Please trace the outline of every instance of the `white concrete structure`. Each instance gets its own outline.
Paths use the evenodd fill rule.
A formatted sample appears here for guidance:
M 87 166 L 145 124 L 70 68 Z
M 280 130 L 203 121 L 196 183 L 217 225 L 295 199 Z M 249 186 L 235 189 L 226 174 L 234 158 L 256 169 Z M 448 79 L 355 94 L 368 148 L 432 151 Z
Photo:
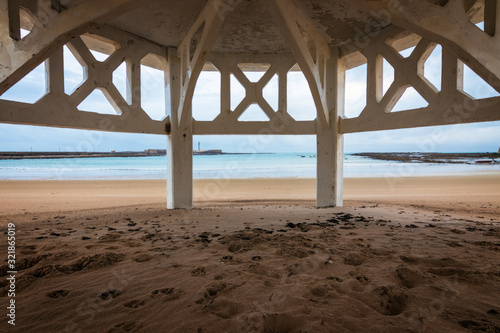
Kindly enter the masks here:
M 463 66 L 467 65 L 496 90 L 500 92 L 500 7 L 495 0 L 290 0 L 107 0 L 0 0 L 0 95 L 6 91 L 42 62 L 46 63 L 47 93 L 33 104 L 0 100 L 0 122 L 136 133 L 165 134 L 168 138 L 168 208 L 192 208 L 192 135 L 227 134 L 285 134 L 317 136 L 317 203 L 319 207 L 342 205 L 343 134 L 367 131 L 500 120 L 500 97 L 476 100 L 463 91 Z M 196 121 L 192 116 L 191 104 L 199 75 L 204 70 L 218 70 L 221 75 L 221 109 L 214 121 Z M 316 121 L 297 121 L 287 113 L 287 78 L 289 71 L 301 70 L 308 82 L 317 112 Z M 163 120 L 154 120 L 144 110 L 141 102 L 141 64 L 164 71 L 166 115 Z M 367 67 L 366 106 L 359 116 L 351 118 L 344 117 L 345 71 L 365 63 Z M 63 46 L 67 46 L 85 70 L 84 82 L 72 93 L 64 90 Z M 99 89 L 116 111 L 116 115 L 80 111 L 78 107 L 95 89 Z M 442 48 L 441 88 L 434 86 L 426 77 L 424 69 L 425 62 L 438 43 Z M 427 107 L 401 112 L 390 112 L 408 87 L 412 87 L 429 103 Z M 263 96 L 263 89 L 275 74 L 279 75 L 279 108 L 275 111 Z M 231 108 L 230 77 L 232 73 L 246 90 L 246 96 L 236 108 Z M 113 72 L 121 63 L 126 63 L 127 91 L 123 97 L 113 82 Z M 259 105 L 270 121 L 240 121 L 239 117 L 253 104 Z M 385 93 L 383 89 L 383 58 L 394 67 L 394 81 Z M 267 71 L 258 82 L 250 82 L 244 71 Z M 104 61 L 98 61 L 90 51 L 97 51 L 110 56 Z M 415 46 L 410 56 L 405 58 L 398 52 Z M 484 20 L 484 32 L 474 24 Z M 21 39 L 21 28 L 31 32 Z

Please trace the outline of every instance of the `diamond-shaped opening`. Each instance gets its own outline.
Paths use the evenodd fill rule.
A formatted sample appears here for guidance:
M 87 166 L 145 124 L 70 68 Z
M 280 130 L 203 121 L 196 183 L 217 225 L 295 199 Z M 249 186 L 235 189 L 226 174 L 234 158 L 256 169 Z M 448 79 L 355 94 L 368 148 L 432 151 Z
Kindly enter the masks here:
M 296 120 L 301 121 L 313 120 L 316 119 L 317 113 L 316 108 L 309 84 L 303 73 L 299 67 L 299 71 L 292 71 L 288 72 L 287 81 L 287 113 Z
M 141 107 L 149 116 L 152 120 L 162 120 L 166 117 L 165 92 L 166 87 L 165 80 L 165 75 L 164 68 L 165 70 L 166 59 L 160 56 L 152 54 L 149 54 L 141 60 Z
M 189 47 L 190 47 L 190 51 L 189 49 L 190 55 L 190 60 L 192 60 L 195 53 L 198 45 L 201 40 L 203 35 L 203 31 L 205 26 L 205 22 L 203 22 L 199 27 L 195 33 L 193 35 L 191 39 Z
M 396 112 L 409 110 L 427 107 L 430 104 L 411 86 L 406 88 L 406 89 L 398 101 L 394 106 L 391 112 Z
M 279 81 L 278 76 L 276 73 L 272 78 L 266 85 L 263 89 L 262 93 L 264 98 L 271 107 L 273 110 L 277 111 L 279 107 Z
M 77 109 L 80 111 L 97 113 L 102 114 L 116 115 L 121 113 L 119 109 L 115 105 L 111 104 L 110 99 L 104 92 L 101 88 L 97 88 L 90 94 L 78 105 Z
M 71 50 L 65 45 L 63 48 L 64 79 L 64 87 L 65 93 L 69 95 L 73 93 L 86 79 L 86 72 L 85 65 L 83 60 L 79 60 Z
M 230 89 L 231 109 L 234 111 L 241 102 L 245 97 L 246 95 L 246 91 L 245 89 L 238 80 L 233 74 L 231 74 L 230 81 Z
M 211 70 L 206 70 L 202 71 L 198 79 L 195 90 L 192 103 L 192 111 L 194 119 L 202 121 L 210 121 L 214 119 L 219 115 L 221 107 L 220 103 L 221 95 L 221 76 L 219 71 L 212 66 L 207 66 L 206 64 L 205 69 L 209 68 Z
M 385 95 L 387 91 L 390 87 L 394 81 L 394 69 L 393 67 L 387 60 L 383 59 L 383 95 Z
M 367 69 L 366 58 L 362 57 L 365 59 L 365 64 L 352 68 L 347 70 L 345 74 L 345 85 L 344 112 L 346 118 L 354 118 L 358 117 L 366 106 L 367 75 Z
M 44 61 L 42 63 L 25 76 L 4 93 L 0 97 L 0 99 L 5 100 L 25 103 L 34 104 L 47 94 L 46 75 L 46 65 Z
M 125 61 L 124 61 L 113 71 L 112 80 L 113 83 L 117 89 L 124 99 L 125 100 L 130 104 L 131 100 L 127 100 L 127 65 Z
M 270 67 L 272 65 L 265 63 L 241 63 L 237 65 L 243 72 L 250 82 L 258 82 Z
M 496 97 L 500 96 L 499 92 L 497 91 L 488 83 L 465 64 L 463 64 L 463 92 L 475 99 L 482 99 L 487 98 Z
M 270 120 L 268 116 L 267 115 L 258 104 L 251 104 L 240 116 L 237 121 L 268 121 Z
M 441 90 L 442 63 L 442 47 L 438 44 L 434 49 L 430 55 L 426 60 L 424 64 L 424 76 L 438 91 Z
M 390 46 L 404 58 L 408 58 L 412 53 L 416 46 L 420 41 L 422 37 L 416 34 L 406 31 L 400 33 L 393 37 L 387 39 L 386 44 Z
M 102 62 L 106 61 L 120 46 L 118 43 L 104 37 L 88 33 L 81 36 L 81 38 L 96 60 Z

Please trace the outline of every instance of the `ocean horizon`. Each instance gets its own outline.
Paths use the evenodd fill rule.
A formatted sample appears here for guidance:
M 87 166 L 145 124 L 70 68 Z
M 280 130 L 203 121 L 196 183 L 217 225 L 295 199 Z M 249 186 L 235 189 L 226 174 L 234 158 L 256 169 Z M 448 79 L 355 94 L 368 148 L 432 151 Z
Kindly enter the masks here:
M 0 180 L 80 180 L 103 179 L 166 179 L 167 163 L 166 156 L 148 156 L 146 157 L 105 157 L 83 158 L 38 159 L 0 160 Z M 193 179 L 219 179 L 276 178 L 316 178 L 316 153 L 293 153 L 226 154 L 222 155 L 201 155 L 193 156 Z M 472 159 L 466 163 L 413 163 L 402 161 L 393 161 L 377 159 L 346 153 L 344 160 L 344 177 L 401 177 L 435 175 L 449 175 L 466 174 L 480 172 L 500 172 L 500 164 L 475 164 Z

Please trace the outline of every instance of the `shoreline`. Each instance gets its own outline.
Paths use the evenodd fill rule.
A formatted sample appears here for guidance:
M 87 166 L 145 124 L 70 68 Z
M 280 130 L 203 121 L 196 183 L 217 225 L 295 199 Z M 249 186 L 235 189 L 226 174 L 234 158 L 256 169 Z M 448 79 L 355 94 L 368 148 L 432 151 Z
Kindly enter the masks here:
M 410 172 L 398 174 L 398 173 L 377 174 L 359 175 L 344 175 L 344 179 L 354 179 L 359 178 L 363 179 L 368 178 L 424 178 L 447 177 L 457 177 L 481 175 L 487 176 L 490 175 L 492 176 L 500 174 L 498 171 L 484 170 L 471 170 L 473 171 L 439 172 Z M 127 176 L 112 178 L 108 178 L 105 176 L 100 177 L 91 177 L 87 178 L 83 177 L 77 178 L 59 178 L 55 177 L 45 178 L 23 178 L 19 179 L 5 178 L 0 178 L 0 182 L 19 181 L 24 181 L 28 182 L 33 181 L 148 181 L 162 181 L 166 180 L 166 177 L 150 178 L 142 177 L 144 178 L 130 178 Z M 255 180 L 266 180 L 270 179 L 283 180 L 293 180 L 308 179 L 306 180 L 316 179 L 316 176 L 306 177 L 291 177 L 287 176 L 281 177 L 263 177 L 241 177 L 207 178 L 193 178 L 193 180 L 202 181 L 210 181 Z
M 496 217 L 500 211 L 500 173 L 476 173 L 467 175 L 440 176 L 388 177 L 361 177 L 344 179 L 344 194 L 345 206 L 354 206 L 368 204 L 421 206 L 431 210 L 440 209 Z M 76 211 L 80 210 L 145 205 L 156 205 L 161 208 L 166 205 L 166 180 L 0 180 L 0 216 L 42 212 Z M 311 206 L 315 205 L 316 178 L 262 178 L 258 179 L 193 179 L 193 196 L 194 208 L 227 205 L 256 204 L 274 202 L 294 202 L 305 203 Z

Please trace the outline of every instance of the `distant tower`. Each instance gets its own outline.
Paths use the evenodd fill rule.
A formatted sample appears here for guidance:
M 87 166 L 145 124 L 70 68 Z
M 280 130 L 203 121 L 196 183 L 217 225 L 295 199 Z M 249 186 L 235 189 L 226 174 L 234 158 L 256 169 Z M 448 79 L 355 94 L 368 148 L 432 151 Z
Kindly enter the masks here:
M 198 151 L 200 151 L 200 141 L 198 141 Z

